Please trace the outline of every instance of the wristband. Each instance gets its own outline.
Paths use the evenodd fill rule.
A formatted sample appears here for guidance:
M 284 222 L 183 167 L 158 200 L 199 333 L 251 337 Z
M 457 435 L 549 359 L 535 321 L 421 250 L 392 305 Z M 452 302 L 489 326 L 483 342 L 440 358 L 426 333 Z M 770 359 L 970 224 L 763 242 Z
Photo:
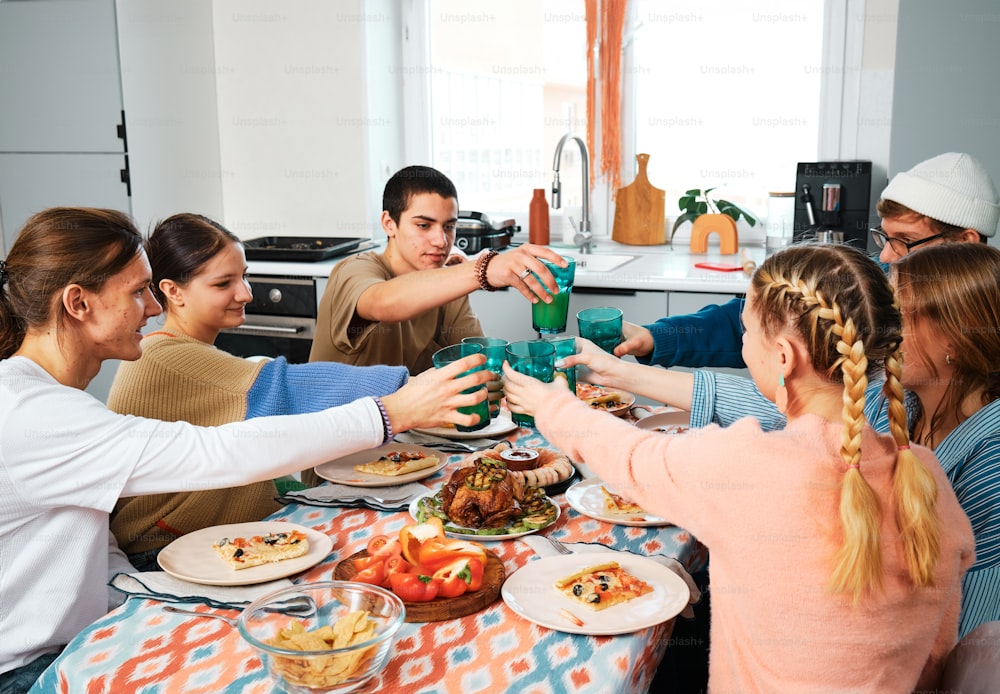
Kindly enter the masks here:
M 487 278 L 487 269 L 489 262 L 499 253 L 493 249 L 489 249 L 486 253 L 480 256 L 477 260 L 476 273 L 480 288 L 485 291 L 494 292 L 501 288 L 490 284 Z
M 393 439 L 394 434 L 388 413 L 380 397 L 372 397 L 379 410 L 382 418 L 384 434 L 382 445 L 389 443 Z

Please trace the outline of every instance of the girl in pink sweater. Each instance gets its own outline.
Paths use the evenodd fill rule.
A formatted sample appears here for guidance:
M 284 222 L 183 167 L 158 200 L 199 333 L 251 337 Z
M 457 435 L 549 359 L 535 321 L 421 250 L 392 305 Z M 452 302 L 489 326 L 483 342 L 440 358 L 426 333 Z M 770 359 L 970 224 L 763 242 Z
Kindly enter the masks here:
M 505 368 L 505 388 L 510 409 L 534 415 L 542 435 L 574 459 L 585 463 L 612 488 L 692 532 L 710 549 L 712 598 L 710 690 L 724 692 L 903 692 L 937 685 L 944 659 L 956 640 L 962 575 L 975 558 L 972 529 L 933 453 L 909 442 L 900 383 L 901 316 L 884 272 L 861 252 L 841 244 L 791 247 L 768 258 L 752 278 L 744 311 L 744 358 L 757 387 L 787 415 L 785 430 L 764 433 L 754 419 L 744 419 L 725 429 L 713 426 L 674 436 L 639 429 L 579 401 L 557 381 L 548 385 Z M 866 424 L 863 412 L 869 363 L 884 366 L 892 435 L 879 435 Z M 565 365 L 584 364 L 622 388 L 652 368 L 589 352 L 565 359 Z

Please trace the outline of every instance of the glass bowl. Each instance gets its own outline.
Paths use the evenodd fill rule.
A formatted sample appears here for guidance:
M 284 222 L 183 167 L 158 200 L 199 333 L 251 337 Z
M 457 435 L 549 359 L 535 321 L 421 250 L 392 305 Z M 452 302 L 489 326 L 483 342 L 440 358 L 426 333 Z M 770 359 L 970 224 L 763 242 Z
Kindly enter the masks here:
M 394 640 L 405 619 L 405 605 L 395 594 L 376 586 L 348 581 L 329 581 L 295 585 L 261 597 L 244 609 L 237 621 L 238 632 L 256 650 L 272 677 L 290 694 L 344 693 L 361 690 L 380 674 L 390 659 Z M 370 613 L 355 624 L 346 616 L 359 611 Z

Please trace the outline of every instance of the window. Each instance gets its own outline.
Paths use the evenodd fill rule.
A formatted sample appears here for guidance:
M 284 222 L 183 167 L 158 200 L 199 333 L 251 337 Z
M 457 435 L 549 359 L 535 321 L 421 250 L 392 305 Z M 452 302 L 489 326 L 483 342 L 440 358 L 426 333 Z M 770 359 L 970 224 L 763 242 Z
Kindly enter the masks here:
M 723 186 L 719 193 L 763 216 L 769 192 L 794 190 L 796 162 L 816 160 L 819 149 L 821 84 L 823 78 L 824 0 L 706 0 L 664 3 L 660 0 L 631 0 L 623 47 L 622 86 L 622 185 L 634 180 L 636 153 L 650 153 L 649 177 L 653 185 L 666 191 L 667 217 L 676 215 L 676 200 L 686 189 Z M 554 148 L 566 131 L 586 136 L 586 26 L 583 0 L 511 0 L 505 3 L 461 0 L 413 0 L 425 16 L 427 74 L 429 142 L 421 154 L 456 181 L 462 209 L 525 215 L 533 187 L 551 188 Z M 565 210 L 580 205 L 579 151 L 567 145 L 560 170 Z M 609 191 L 597 180 L 591 202 L 595 236 L 610 235 Z
M 666 191 L 667 215 L 677 215 L 676 200 L 687 189 L 720 186 L 720 196 L 746 206 L 759 215 L 766 213 L 768 191 L 794 191 L 797 161 L 815 161 L 818 155 L 824 0 L 703 0 L 685 3 L 633 0 L 632 42 L 626 48 L 626 66 L 622 73 L 631 83 L 633 109 L 630 121 L 634 126 L 633 152 L 623 145 L 624 182 L 633 179 L 635 153 L 650 153 L 648 174 L 652 184 Z

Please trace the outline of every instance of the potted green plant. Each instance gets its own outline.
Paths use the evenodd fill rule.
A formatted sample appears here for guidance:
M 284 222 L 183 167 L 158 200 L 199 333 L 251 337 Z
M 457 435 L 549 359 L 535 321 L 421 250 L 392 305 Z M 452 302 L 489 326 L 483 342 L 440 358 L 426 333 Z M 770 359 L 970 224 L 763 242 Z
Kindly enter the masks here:
M 743 217 L 752 228 L 757 222 L 756 217 L 746 210 L 733 202 L 709 195 L 716 187 L 705 189 L 691 189 L 678 199 L 678 208 L 683 212 L 677 218 L 672 228 L 670 236 L 670 245 L 678 228 L 685 222 L 692 222 L 691 252 L 705 252 L 707 248 L 707 234 L 713 231 L 720 233 L 720 251 L 724 254 L 735 253 L 738 246 L 738 239 L 736 231 L 736 223 Z

